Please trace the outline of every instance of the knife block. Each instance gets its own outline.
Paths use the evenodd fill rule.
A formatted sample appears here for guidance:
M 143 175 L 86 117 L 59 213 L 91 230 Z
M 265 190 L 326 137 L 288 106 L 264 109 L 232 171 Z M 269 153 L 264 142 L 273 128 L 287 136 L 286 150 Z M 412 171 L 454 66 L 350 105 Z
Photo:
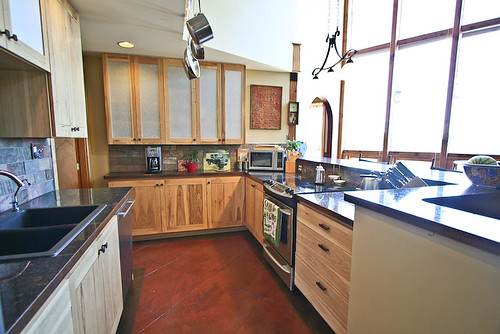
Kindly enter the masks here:
M 285 164 L 285 172 L 288 173 L 294 173 L 295 175 L 296 163 L 295 161 L 294 161 L 286 161 Z

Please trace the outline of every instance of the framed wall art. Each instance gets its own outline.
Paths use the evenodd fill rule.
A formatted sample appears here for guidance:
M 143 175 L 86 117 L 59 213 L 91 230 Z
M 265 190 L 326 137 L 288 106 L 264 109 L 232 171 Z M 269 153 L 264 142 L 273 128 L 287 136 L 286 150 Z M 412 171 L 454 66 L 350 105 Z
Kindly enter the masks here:
M 281 130 L 282 98 L 282 87 L 255 85 L 250 85 L 250 129 Z

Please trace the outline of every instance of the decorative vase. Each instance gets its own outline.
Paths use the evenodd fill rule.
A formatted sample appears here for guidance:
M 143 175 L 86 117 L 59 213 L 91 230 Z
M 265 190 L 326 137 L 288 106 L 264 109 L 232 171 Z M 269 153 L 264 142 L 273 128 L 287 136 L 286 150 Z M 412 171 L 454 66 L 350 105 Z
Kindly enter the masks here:
M 187 162 L 186 165 L 187 171 L 190 172 L 196 172 L 196 168 L 197 164 L 196 162 Z

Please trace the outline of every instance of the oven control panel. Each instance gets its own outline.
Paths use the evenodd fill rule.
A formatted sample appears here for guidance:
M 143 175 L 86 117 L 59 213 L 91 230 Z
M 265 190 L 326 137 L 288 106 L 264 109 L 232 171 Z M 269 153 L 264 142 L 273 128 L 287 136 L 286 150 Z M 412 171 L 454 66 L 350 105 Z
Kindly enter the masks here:
M 270 191 L 280 196 L 286 197 L 288 198 L 292 198 L 295 193 L 294 189 L 281 183 L 271 180 L 267 180 L 262 183 L 264 183 L 264 187 Z

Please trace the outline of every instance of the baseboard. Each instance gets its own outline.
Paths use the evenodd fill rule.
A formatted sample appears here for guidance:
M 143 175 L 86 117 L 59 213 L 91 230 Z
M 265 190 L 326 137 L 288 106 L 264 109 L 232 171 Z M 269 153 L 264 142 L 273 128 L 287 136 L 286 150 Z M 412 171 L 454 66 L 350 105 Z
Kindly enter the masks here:
M 234 227 L 218 228 L 203 230 L 186 231 L 157 234 L 145 235 L 137 236 L 133 236 L 133 241 L 144 241 L 151 240 L 166 239 L 184 237 L 206 235 L 217 234 L 221 233 L 234 232 L 246 231 L 248 230 L 246 226 L 236 226 Z

